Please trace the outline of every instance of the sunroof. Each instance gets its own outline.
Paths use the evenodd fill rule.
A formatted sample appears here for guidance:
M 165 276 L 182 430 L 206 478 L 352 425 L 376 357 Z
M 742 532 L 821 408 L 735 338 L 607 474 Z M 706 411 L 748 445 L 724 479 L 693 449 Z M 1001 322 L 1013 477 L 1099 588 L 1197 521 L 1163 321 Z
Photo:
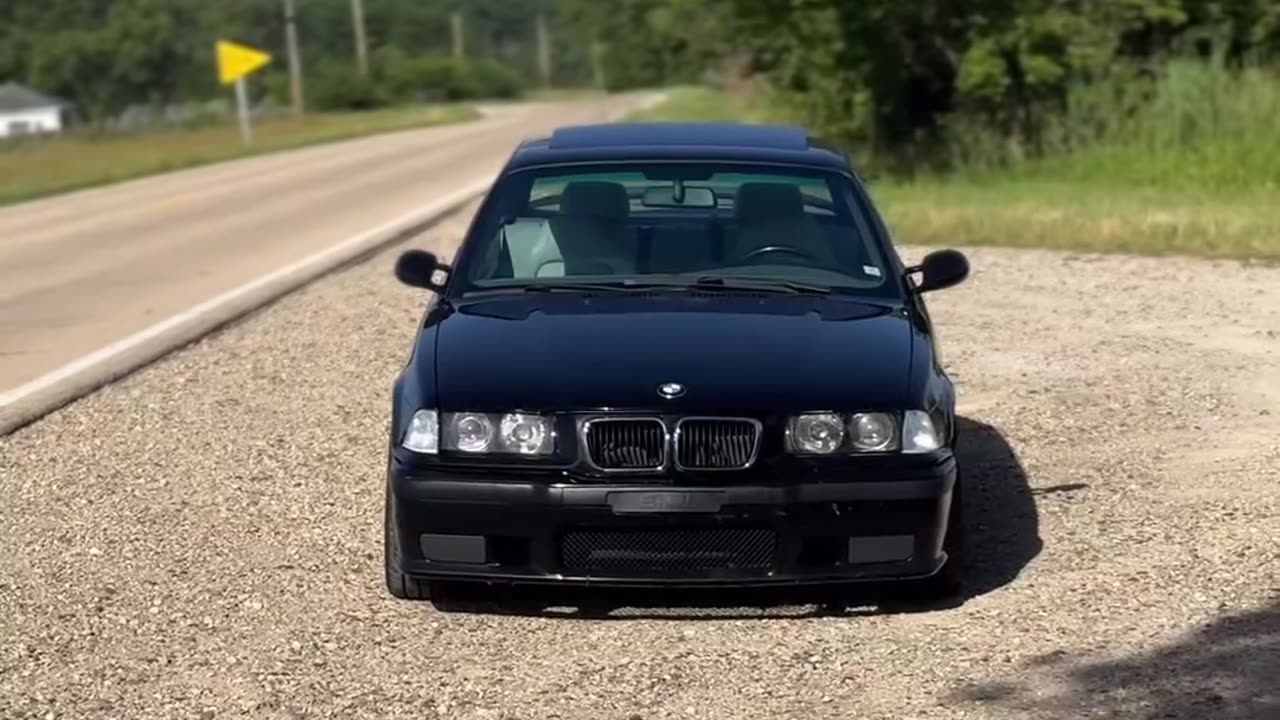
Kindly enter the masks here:
M 802 127 L 701 123 L 620 123 L 618 124 L 577 126 L 558 129 L 553 133 L 549 147 L 553 149 L 574 149 L 596 147 L 677 146 L 692 145 L 765 148 L 788 150 L 803 150 L 808 148 L 808 134 Z

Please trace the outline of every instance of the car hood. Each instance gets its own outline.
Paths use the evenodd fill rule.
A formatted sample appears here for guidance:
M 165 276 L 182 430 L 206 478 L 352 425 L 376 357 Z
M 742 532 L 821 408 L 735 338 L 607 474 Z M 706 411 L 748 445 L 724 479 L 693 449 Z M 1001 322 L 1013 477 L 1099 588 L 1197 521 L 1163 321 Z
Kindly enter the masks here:
M 900 407 L 907 393 L 913 330 L 901 309 L 835 298 L 802 296 L 701 296 L 658 294 L 651 296 L 505 296 L 461 305 L 444 314 L 434 327 L 436 397 L 441 409 L 455 411 L 641 409 L 683 413 L 767 413 L 822 409 L 876 409 Z M 685 387 L 684 396 L 666 400 L 657 390 L 664 383 L 679 383 Z

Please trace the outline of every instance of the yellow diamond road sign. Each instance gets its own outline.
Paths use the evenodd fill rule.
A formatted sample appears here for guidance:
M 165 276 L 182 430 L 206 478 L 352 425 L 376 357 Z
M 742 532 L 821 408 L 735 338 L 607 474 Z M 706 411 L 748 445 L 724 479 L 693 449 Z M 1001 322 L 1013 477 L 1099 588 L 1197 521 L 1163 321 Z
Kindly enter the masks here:
M 217 41 L 217 60 L 220 83 L 225 84 L 233 84 L 244 77 L 267 65 L 272 59 L 270 54 L 254 48 L 226 41 Z

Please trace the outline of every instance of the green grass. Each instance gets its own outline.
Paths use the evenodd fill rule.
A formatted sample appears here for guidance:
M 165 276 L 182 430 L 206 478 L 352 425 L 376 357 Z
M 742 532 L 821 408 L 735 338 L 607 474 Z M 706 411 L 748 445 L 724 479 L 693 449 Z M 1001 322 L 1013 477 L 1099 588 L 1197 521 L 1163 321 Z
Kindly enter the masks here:
M 148 175 L 274 151 L 380 133 L 462 121 L 478 116 L 470 106 L 448 104 L 358 113 L 315 113 L 301 119 L 279 118 L 256 121 L 254 128 L 255 144 L 243 147 L 233 117 L 223 126 L 126 134 L 99 134 L 79 133 L 0 144 L 0 204 L 12 203 Z
M 951 147 L 959 168 L 972 175 L 991 170 L 1026 178 L 1068 180 L 1187 190 L 1235 188 L 1246 191 L 1267 190 L 1280 193 L 1280 136 L 1275 119 L 1280 116 L 1280 72 L 1262 68 L 1228 69 L 1211 63 L 1181 60 L 1166 64 L 1148 89 L 1118 81 L 1075 89 L 1065 115 L 1045 116 L 1044 152 L 1041 157 L 1010 158 L 1008 141 L 976 128 L 962 128 Z
M 739 121 L 752 122 L 768 122 L 772 117 L 767 107 L 757 103 L 750 103 L 736 96 L 706 87 L 686 87 L 670 88 L 665 100 L 655 107 L 632 114 L 627 119 L 634 121 L 679 121 L 702 122 Z
M 973 184 L 959 178 L 911 183 L 873 183 L 871 191 L 899 243 L 938 246 L 1002 246 L 1148 255 L 1185 255 L 1205 257 L 1280 261 L 1280 206 L 1273 193 L 1145 189 L 1104 184 L 1046 180 L 992 180 Z
M 1217 131 L 1184 116 L 1180 141 L 1155 123 L 1125 129 L 1131 139 L 1121 142 L 1119 131 L 1109 138 L 1107 146 L 1093 146 L 1048 159 L 1002 168 L 984 167 L 911 182 L 889 178 L 872 182 L 871 190 L 898 243 L 938 246 L 1002 246 L 1153 255 L 1176 255 L 1280 261 L 1280 186 L 1267 181 L 1275 153 L 1280 153 L 1280 135 L 1270 126 L 1280 114 L 1271 114 L 1244 128 L 1236 121 Z M 682 88 L 672 93 L 667 102 L 635 117 L 650 120 L 741 120 L 756 123 L 770 114 L 714 90 Z M 1270 140 L 1254 148 L 1258 158 L 1243 157 L 1236 135 L 1256 143 L 1255 127 Z M 1256 174 L 1245 175 L 1238 164 L 1247 162 Z M 1209 153 L 1234 152 L 1224 160 Z

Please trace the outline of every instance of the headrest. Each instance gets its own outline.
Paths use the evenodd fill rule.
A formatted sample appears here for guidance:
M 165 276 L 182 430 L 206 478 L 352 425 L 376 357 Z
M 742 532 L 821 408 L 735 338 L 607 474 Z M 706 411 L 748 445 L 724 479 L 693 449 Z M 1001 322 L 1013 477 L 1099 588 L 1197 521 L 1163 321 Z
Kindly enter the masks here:
M 578 181 L 568 183 L 564 189 L 561 200 L 561 210 L 563 214 L 588 217 L 605 220 L 617 220 L 625 218 L 629 214 L 630 204 L 625 187 L 618 183 L 599 181 Z
M 782 218 L 792 218 L 804 215 L 804 202 L 798 186 L 786 183 L 749 182 L 739 186 L 735 198 L 735 214 L 740 222 L 756 222 Z

